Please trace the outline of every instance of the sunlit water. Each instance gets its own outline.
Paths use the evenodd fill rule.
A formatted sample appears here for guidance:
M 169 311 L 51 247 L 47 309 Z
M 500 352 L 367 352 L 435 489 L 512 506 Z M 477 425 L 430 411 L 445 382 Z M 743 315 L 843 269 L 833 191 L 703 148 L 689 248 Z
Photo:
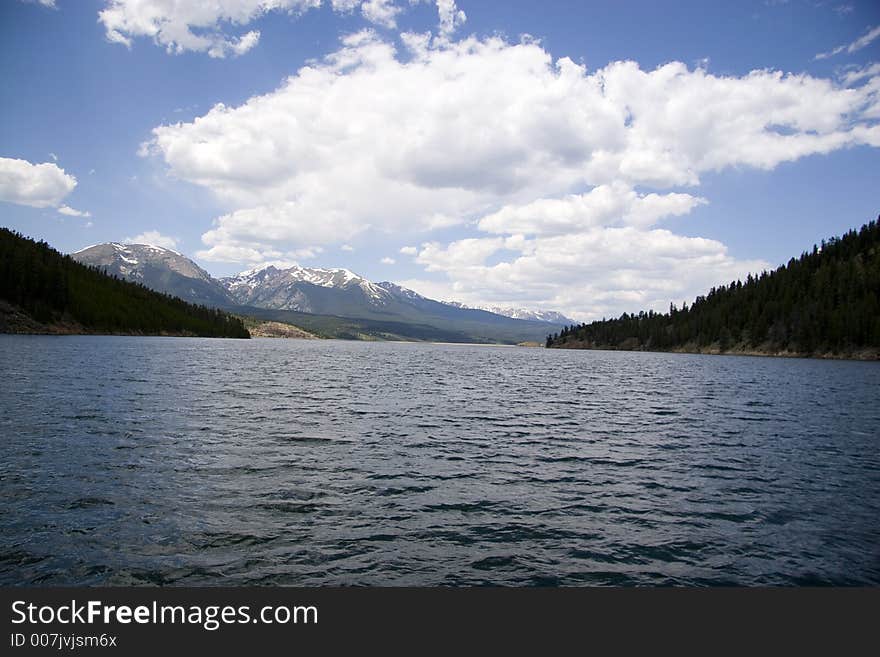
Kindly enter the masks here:
M 0 336 L 0 584 L 554 585 L 880 584 L 880 363 L 330 341 Z

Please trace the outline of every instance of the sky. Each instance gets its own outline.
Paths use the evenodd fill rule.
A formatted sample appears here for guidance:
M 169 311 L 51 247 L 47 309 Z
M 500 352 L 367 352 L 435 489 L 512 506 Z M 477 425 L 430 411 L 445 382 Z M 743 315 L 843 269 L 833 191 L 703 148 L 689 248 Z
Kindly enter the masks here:
M 579 322 L 651 308 L 660 311 L 752 272 L 773 269 L 822 240 L 862 225 L 880 214 L 880 4 L 874 0 L 712 2 L 399 0 L 3 0 L 0 14 L 0 224 L 69 252 L 106 241 L 150 243 L 179 250 L 217 277 L 271 263 L 348 268 L 374 281 L 391 280 L 435 299 L 563 312 Z

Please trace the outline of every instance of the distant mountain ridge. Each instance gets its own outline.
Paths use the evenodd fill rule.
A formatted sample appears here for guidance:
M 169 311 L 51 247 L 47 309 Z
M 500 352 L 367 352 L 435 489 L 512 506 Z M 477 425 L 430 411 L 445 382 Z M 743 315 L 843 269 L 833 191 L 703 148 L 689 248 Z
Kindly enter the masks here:
M 73 258 L 125 279 L 141 283 L 151 288 L 195 303 L 223 308 L 265 319 L 309 325 L 309 330 L 332 329 L 330 336 L 366 339 L 409 339 L 450 341 L 505 342 L 509 343 L 542 340 L 549 329 L 562 327 L 563 322 L 524 316 L 518 317 L 436 301 L 391 282 L 375 283 L 345 268 L 309 268 L 296 265 L 286 268 L 269 265 L 245 271 L 233 276 L 215 279 L 186 257 L 172 250 L 154 246 L 109 243 L 92 246 L 72 254 Z M 310 316 L 325 317 L 321 322 Z
M 515 308 L 499 306 L 471 306 L 455 301 L 443 301 L 445 304 L 460 308 L 467 308 L 483 310 L 496 314 L 515 319 L 542 321 L 553 324 L 566 325 L 570 325 L 575 323 L 573 320 L 556 311 L 546 311 L 540 310 L 536 311 L 520 308 Z

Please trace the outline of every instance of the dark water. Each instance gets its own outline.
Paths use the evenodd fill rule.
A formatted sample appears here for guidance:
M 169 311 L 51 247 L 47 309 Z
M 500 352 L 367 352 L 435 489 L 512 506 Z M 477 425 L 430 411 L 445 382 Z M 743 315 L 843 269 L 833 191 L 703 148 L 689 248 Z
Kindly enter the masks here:
M 880 584 L 880 364 L 870 363 L 330 341 L 0 336 L 0 584 L 567 585 Z

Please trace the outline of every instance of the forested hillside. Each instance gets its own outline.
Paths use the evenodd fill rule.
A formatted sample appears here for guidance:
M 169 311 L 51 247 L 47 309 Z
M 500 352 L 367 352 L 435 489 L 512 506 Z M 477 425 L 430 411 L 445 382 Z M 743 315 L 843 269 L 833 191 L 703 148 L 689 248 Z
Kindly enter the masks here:
M 840 238 L 831 238 L 774 271 L 716 288 L 696 298 L 691 306 L 671 307 L 669 313 L 641 312 L 567 328 L 547 338 L 547 347 L 651 350 L 664 351 L 784 353 L 876 357 L 880 345 L 880 226 L 873 220 L 858 231 L 852 230 Z
M 37 326 L 63 328 L 59 332 L 117 333 L 186 335 L 247 338 L 249 334 L 239 319 L 221 311 L 193 305 L 171 296 L 160 294 L 140 285 L 108 276 L 97 269 L 83 265 L 49 247 L 44 241 L 37 242 L 5 228 L 0 228 L 0 298 L 6 302 L 7 315 L 17 317 L 23 313 Z M 0 317 L 0 332 L 17 332 L 15 324 Z

